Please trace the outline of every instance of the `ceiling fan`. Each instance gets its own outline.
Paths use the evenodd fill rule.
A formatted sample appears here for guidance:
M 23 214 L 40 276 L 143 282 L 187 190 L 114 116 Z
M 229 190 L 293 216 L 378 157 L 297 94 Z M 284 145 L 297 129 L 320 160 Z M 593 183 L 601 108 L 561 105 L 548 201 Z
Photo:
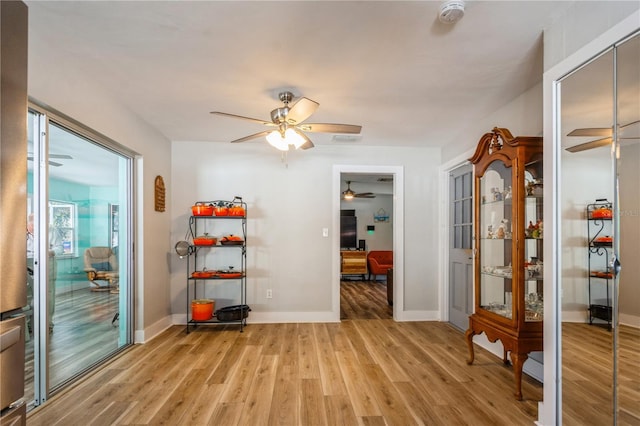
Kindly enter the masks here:
M 573 153 L 587 150 L 604 146 L 611 144 L 613 140 L 612 135 L 613 133 L 612 128 L 580 128 L 574 130 L 567 134 L 567 136 L 588 137 L 601 137 L 601 138 L 573 146 L 566 148 L 566 150 Z M 633 139 L 640 140 L 640 136 L 626 136 L 631 133 L 628 128 L 625 132 L 625 128 L 639 124 L 640 120 L 637 120 L 619 127 L 621 135 L 619 139 L 623 140 Z
M 308 138 L 304 132 L 334 133 L 347 134 L 357 134 L 361 132 L 362 126 L 358 125 L 323 123 L 302 123 L 314 113 L 319 106 L 318 103 L 305 97 L 301 97 L 293 105 L 289 106 L 294 97 L 291 92 L 286 91 L 279 94 L 279 98 L 285 105 L 271 111 L 271 121 L 262 120 L 218 111 L 210 112 L 214 114 L 256 122 L 276 129 L 265 130 L 230 142 L 238 143 L 265 136 L 270 144 L 280 150 L 287 151 L 292 144 L 296 149 L 308 149 L 314 146 L 313 142 Z
M 348 188 L 344 191 L 342 193 L 342 198 L 346 200 L 350 200 L 354 198 L 374 198 L 376 197 L 374 193 L 370 192 L 357 193 L 352 190 L 351 191 L 350 185 L 351 181 L 346 181 Z
M 51 162 L 51 158 L 60 159 L 69 159 L 69 160 L 73 159 L 73 157 L 69 155 L 63 154 L 49 154 L 49 159 L 48 163 L 50 166 L 57 167 L 61 166 L 64 164 L 58 162 L 52 161 Z M 28 153 L 27 161 L 33 161 L 33 155 L 32 153 Z

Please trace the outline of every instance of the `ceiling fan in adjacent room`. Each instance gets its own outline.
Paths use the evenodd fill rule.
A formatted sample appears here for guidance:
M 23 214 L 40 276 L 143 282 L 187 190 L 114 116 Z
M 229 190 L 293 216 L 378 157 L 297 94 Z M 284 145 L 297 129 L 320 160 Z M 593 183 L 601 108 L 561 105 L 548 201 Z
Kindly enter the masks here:
M 301 97 L 293 105 L 289 106 L 294 97 L 290 91 L 286 91 L 279 94 L 279 98 L 285 105 L 271 111 L 271 121 L 262 120 L 218 111 L 210 112 L 213 114 L 251 121 L 273 128 L 231 141 L 233 143 L 243 142 L 264 136 L 271 145 L 282 151 L 287 151 L 292 144 L 295 149 L 309 149 L 315 145 L 304 132 L 351 134 L 359 134 L 363 128 L 359 125 L 324 123 L 304 123 L 319 107 L 318 103 L 305 97 Z
M 613 133 L 612 128 L 580 128 L 574 130 L 567 134 L 567 136 L 578 137 L 601 137 L 598 139 L 590 141 L 566 148 L 566 150 L 573 153 L 610 145 L 613 140 L 612 135 Z M 638 128 L 640 127 L 640 119 L 626 124 L 619 127 L 620 131 L 619 140 L 640 140 L 640 132 Z
M 69 155 L 65 154 L 49 154 L 49 159 L 48 164 L 51 166 L 55 167 L 59 167 L 63 165 L 64 164 L 54 161 L 50 160 L 53 159 L 66 159 L 70 160 L 74 158 L 73 157 Z M 28 153 L 27 161 L 33 161 L 33 155 L 32 153 Z
M 370 192 L 357 193 L 352 190 L 351 191 L 350 185 L 351 181 L 346 181 L 346 182 L 348 186 L 346 190 L 342 192 L 342 199 L 349 200 L 353 199 L 354 198 L 374 198 L 376 197 L 374 193 Z

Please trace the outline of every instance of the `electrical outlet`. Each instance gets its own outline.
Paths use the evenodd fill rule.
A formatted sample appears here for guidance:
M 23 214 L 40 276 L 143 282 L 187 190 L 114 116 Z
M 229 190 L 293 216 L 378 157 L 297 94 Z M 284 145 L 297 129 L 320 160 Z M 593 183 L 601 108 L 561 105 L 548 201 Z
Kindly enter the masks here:
M 272 290 L 273 289 L 267 289 L 266 293 L 266 297 L 267 299 L 271 299 L 273 297 Z
M 328 237 L 329 235 L 329 229 L 327 228 L 323 228 L 322 231 L 322 236 L 324 237 Z

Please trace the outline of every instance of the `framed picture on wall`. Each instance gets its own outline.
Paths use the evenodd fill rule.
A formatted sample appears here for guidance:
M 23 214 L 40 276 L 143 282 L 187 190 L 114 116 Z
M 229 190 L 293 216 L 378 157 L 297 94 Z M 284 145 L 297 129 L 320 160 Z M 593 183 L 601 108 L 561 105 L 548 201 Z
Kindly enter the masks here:
M 113 248 L 117 247 L 119 243 L 119 204 L 109 204 L 109 235 L 110 247 Z

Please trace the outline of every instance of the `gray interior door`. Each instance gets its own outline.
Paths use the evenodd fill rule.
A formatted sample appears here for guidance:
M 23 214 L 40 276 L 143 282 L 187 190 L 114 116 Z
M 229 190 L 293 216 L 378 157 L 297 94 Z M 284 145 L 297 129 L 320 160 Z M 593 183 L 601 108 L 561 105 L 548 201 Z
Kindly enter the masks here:
M 449 321 L 455 326 L 463 330 L 468 329 L 468 316 L 473 312 L 473 279 L 472 246 L 472 210 L 473 206 L 472 197 L 472 167 L 469 163 L 450 172 L 449 216 L 450 220 L 449 237 Z

